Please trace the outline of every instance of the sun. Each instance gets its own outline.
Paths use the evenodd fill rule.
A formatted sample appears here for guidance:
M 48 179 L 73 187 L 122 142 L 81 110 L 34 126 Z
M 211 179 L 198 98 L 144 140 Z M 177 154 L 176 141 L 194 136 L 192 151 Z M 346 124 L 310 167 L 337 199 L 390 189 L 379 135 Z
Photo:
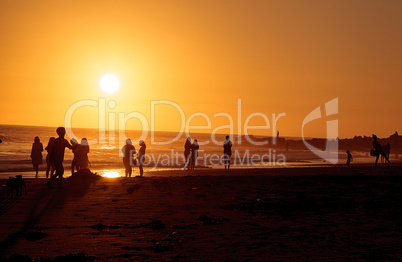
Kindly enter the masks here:
M 99 81 L 99 85 L 103 92 L 110 94 L 112 94 L 116 92 L 119 88 L 120 84 L 120 82 L 116 75 L 112 74 L 105 74 L 105 75 L 101 77 Z

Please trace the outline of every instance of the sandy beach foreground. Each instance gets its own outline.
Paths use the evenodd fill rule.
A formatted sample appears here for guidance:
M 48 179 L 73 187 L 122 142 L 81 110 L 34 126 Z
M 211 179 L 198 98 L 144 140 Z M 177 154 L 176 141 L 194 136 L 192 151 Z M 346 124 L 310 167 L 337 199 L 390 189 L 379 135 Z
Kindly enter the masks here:
M 254 261 L 278 260 L 309 261 L 374 260 L 402 260 L 402 240 L 400 227 L 402 166 L 398 165 L 375 167 L 363 165 L 349 168 L 339 167 L 264 169 L 236 169 L 227 174 L 223 170 L 169 171 L 153 172 L 151 176 L 129 178 L 97 178 L 93 177 L 64 179 L 60 185 L 55 180 L 51 189 L 45 186 L 46 179 L 26 179 L 28 194 L 17 198 L 6 197 L 6 180 L 1 180 L 0 224 L 1 258 L 5 260 L 20 259 L 47 261 Z

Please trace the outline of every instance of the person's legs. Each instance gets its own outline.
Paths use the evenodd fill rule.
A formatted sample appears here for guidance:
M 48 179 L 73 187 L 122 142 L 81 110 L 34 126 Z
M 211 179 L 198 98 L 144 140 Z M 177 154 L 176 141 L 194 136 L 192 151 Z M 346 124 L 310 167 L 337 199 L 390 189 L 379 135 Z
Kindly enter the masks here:
M 184 156 L 185 157 L 183 169 L 187 168 L 188 166 L 189 154 L 185 153 Z
M 59 177 L 59 182 L 60 182 L 63 176 L 64 172 L 64 168 L 62 162 L 54 162 L 53 165 L 54 163 L 55 171 L 56 171 L 54 175 L 51 175 L 51 176 L 48 182 L 46 183 L 49 184 L 57 177 Z
M 55 168 L 53 163 L 51 163 L 51 169 L 50 176 L 54 176 L 53 175 L 55 172 Z
M 377 166 L 377 164 L 380 154 L 377 154 L 375 162 L 375 166 Z
M 390 164 L 391 164 L 390 160 L 388 158 L 385 154 L 386 153 L 381 152 L 382 158 L 383 156 L 385 160 Z
M 192 170 L 194 170 L 196 165 L 196 158 L 198 157 L 194 156 L 193 159 L 192 166 Z
M 51 163 L 49 159 L 49 156 L 46 156 L 46 162 L 47 166 L 46 171 L 46 178 L 50 177 L 49 176 L 49 174 L 51 167 Z
M 62 162 L 59 164 L 58 170 L 59 168 L 59 170 L 58 174 L 59 173 L 58 177 L 59 179 L 59 183 L 60 183 L 63 177 L 64 172 L 64 168 Z
M 141 162 L 139 165 L 140 176 L 142 177 L 143 175 L 143 166 Z
M 71 175 L 75 174 L 74 173 L 74 171 L 76 164 L 76 160 L 74 157 L 71 164 Z
M 35 178 L 39 178 L 38 177 L 39 166 L 37 164 L 33 164 L 34 169 L 36 173 Z

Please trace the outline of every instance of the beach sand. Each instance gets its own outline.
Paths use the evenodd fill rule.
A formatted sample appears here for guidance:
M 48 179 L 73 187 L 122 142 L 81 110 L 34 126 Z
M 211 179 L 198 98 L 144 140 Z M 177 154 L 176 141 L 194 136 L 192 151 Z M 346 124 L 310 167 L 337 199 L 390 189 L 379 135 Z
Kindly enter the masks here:
M 375 169 L 372 165 L 361 165 L 354 167 L 312 167 L 300 168 L 234 169 L 228 174 L 224 170 L 208 169 L 192 171 L 173 170 L 148 173 L 142 178 L 67 178 L 59 186 L 57 181 L 53 181 L 52 188 L 45 186 L 46 179 L 25 179 L 28 193 L 16 198 L 6 197 L 6 180 L 1 180 L 0 235 L 2 260 L 27 258 L 44 261 L 79 261 L 158 261 L 265 261 L 269 260 L 318 261 L 367 260 L 402 260 L 401 215 L 401 193 L 402 165 L 382 166 Z

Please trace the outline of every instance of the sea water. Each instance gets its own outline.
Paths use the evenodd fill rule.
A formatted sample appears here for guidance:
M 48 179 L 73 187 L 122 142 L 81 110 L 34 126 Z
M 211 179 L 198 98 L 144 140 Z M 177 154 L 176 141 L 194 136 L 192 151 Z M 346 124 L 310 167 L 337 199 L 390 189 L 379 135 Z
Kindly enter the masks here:
M 0 125 L 0 163 L 0 178 L 6 178 L 17 174 L 22 174 L 26 177 L 35 177 L 30 157 L 31 150 L 35 136 L 39 137 L 44 149 L 47 145 L 50 137 L 57 137 L 56 127 L 25 126 L 9 125 Z M 124 176 L 124 169 L 121 150 L 126 138 L 130 138 L 138 151 L 140 147 L 138 143 L 143 131 L 128 130 L 123 133 L 101 131 L 91 128 L 75 128 L 73 131 L 79 143 L 84 137 L 91 141 L 89 154 L 90 170 L 111 176 Z M 298 166 L 317 164 L 329 164 L 308 151 L 287 151 L 267 145 L 255 145 L 243 142 L 239 143 L 236 138 L 232 138 L 233 142 L 232 153 L 232 168 L 240 167 L 244 168 L 251 167 L 275 167 Z M 181 169 L 184 164 L 184 145 L 188 135 L 183 133 L 155 131 L 152 137 L 150 132 L 145 138 L 146 147 L 146 159 L 145 170 L 149 172 L 161 170 Z M 197 161 L 198 168 L 223 168 L 222 158 L 225 135 L 221 134 L 215 135 L 216 144 L 212 140 L 211 134 L 202 133 L 190 134 L 191 139 L 197 139 L 200 144 L 199 157 Z M 71 175 L 70 167 L 73 156 L 72 151 L 66 148 L 64 161 L 65 177 Z M 47 151 L 43 150 L 43 163 L 40 167 L 39 177 L 45 177 Z M 66 134 L 66 139 L 71 140 Z M 133 171 L 137 172 L 135 166 Z

